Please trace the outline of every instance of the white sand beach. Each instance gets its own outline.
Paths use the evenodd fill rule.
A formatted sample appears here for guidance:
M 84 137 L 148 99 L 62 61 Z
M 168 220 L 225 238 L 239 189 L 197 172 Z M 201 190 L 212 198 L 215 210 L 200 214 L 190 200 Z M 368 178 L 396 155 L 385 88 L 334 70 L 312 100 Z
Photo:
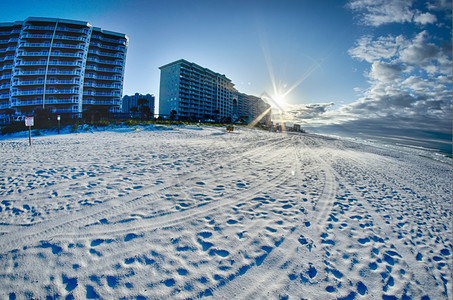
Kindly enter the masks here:
M 169 128 L 150 126 L 36 136 L 28 146 L 28 136 L 22 135 L 0 139 L 1 172 L 0 181 L 0 299 L 192 299 L 205 297 L 217 299 L 452 299 L 452 159 L 423 150 L 338 139 L 306 134 L 273 133 L 242 128 L 228 134 L 224 128 L 190 126 Z

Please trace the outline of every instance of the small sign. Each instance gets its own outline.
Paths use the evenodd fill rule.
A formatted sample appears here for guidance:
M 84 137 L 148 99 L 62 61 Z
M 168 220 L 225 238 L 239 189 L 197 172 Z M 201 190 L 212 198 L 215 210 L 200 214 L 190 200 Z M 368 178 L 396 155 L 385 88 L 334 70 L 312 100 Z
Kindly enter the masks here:
M 34 126 L 34 118 L 33 116 L 31 117 L 25 117 L 25 126 L 32 127 L 30 126 Z

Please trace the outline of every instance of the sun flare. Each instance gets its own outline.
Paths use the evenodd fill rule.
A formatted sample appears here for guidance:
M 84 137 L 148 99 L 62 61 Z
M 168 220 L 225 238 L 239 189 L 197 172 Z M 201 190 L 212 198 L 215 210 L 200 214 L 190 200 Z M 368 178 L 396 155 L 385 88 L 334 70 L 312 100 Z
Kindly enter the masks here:
M 282 93 L 276 93 L 278 94 L 274 94 L 274 95 L 272 98 L 274 106 L 275 106 L 280 109 L 284 109 L 286 106 L 287 105 L 286 100 L 286 94 Z

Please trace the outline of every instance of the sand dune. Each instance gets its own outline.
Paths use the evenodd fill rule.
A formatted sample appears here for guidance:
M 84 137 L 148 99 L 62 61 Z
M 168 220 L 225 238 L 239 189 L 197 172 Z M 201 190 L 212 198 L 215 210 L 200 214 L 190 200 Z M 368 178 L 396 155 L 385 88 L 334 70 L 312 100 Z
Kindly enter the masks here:
M 0 140 L 1 165 L 0 194 L 0 298 L 133 299 L 181 299 L 207 297 L 216 299 L 452 299 L 452 207 L 451 194 L 452 172 L 451 160 L 423 150 L 402 148 L 309 135 L 272 133 L 247 129 L 226 133 L 224 128 L 175 127 L 172 131 L 150 126 L 78 133 L 35 137 L 31 148 L 26 138 L 8 138 Z

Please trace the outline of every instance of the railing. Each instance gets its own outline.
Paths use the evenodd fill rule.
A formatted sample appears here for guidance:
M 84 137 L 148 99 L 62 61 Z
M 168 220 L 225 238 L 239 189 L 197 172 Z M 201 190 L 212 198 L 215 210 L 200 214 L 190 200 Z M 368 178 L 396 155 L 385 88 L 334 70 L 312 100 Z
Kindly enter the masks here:
M 8 65 L 4 65 L 3 67 L 0 67 L 0 71 L 8 69 L 12 69 L 13 66 L 9 64 L 6 64 Z
M 88 34 L 88 29 L 78 29 L 66 27 L 57 27 L 57 31 L 63 31 L 72 32 Z M 24 29 L 44 30 L 49 30 L 53 31 L 55 28 L 55 26 L 38 26 L 30 25 L 26 25 L 25 24 Z
M 87 78 L 90 78 L 104 80 L 110 80 L 121 81 L 121 77 L 119 76 L 100 76 L 92 74 L 85 74 L 86 79 Z
M 118 58 L 122 58 L 124 57 L 124 53 L 118 53 L 114 54 L 103 52 L 98 51 L 94 50 L 89 50 L 89 54 L 94 54 L 102 56 L 106 56 Z
M 126 44 L 126 40 L 124 38 L 114 39 L 108 38 L 95 34 L 93 34 L 92 37 L 92 39 L 98 39 L 102 41 L 105 41 L 120 44 L 124 45 Z
M 91 42 L 90 45 L 91 46 L 95 46 L 100 48 L 112 50 L 119 51 L 125 51 L 126 49 L 126 47 L 124 46 L 112 46 L 106 45 L 99 43 L 95 42 Z
M 121 73 L 122 71 L 121 69 L 117 68 L 102 68 L 90 65 L 88 65 L 87 64 L 86 69 L 98 71 L 103 72 L 108 72 Z
M 19 40 L 16 38 L 11 38 L 7 40 L 0 40 L 0 44 L 6 44 L 14 42 L 16 42 Z
M 94 62 L 101 64 L 105 64 L 116 65 L 122 66 L 124 64 L 120 61 L 112 60 L 105 60 L 99 59 L 95 57 L 89 57 L 88 56 L 87 61 Z
M 43 90 L 41 89 L 37 89 L 39 90 L 30 90 L 16 91 L 11 93 L 12 96 L 16 96 L 33 95 L 39 95 L 43 94 Z M 51 95 L 60 94 L 77 94 L 79 93 L 78 90 L 70 89 L 63 89 L 59 90 L 46 90 L 46 94 L 53 94 Z
M 110 96 L 114 97 L 116 96 L 120 96 L 120 93 L 118 92 L 109 92 L 111 93 L 104 92 L 100 92 L 84 91 L 83 94 L 85 96 Z
M 26 33 L 22 35 L 21 38 L 28 38 L 47 39 L 52 39 L 53 36 L 54 38 L 55 39 L 61 39 L 68 40 L 81 41 L 86 42 L 86 38 L 84 37 L 78 37 L 63 35 L 56 35 L 54 36 L 51 34 L 34 34 Z
M 4 48 L 0 49 L 0 52 L 15 52 L 16 48 L 17 47 L 6 47 L 8 48 Z
M 79 110 L 70 108 L 67 108 L 63 109 L 54 109 L 53 112 L 56 113 L 78 113 L 78 111 Z
M 114 100 L 116 99 L 106 100 L 100 100 L 88 99 L 84 99 L 83 101 L 83 105 L 119 105 L 121 101 L 120 99 Z
M 82 66 L 82 62 L 75 62 L 57 61 L 49 61 L 49 65 L 69 66 Z M 45 61 L 21 61 L 16 63 L 18 64 L 16 65 L 21 66 L 42 65 L 46 65 L 48 63 Z
M 61 98 L 57 99 L 47 99 L 45 100 L 45 104 L 73 104 L 78 103 L 78 99 L 68 98 Z M 37 105 L 41 105 L 43 104 L 43 100 L 23 100 L 13 99 L 12 102 L 12 106 L 20 106 Z
M 54 48 L 62 48 L 75 49 L 79 49 L 83 50 L 85 47 L 85 45 L 75 45 L 59 43 L 56 43 L 51 46 Z
M 64 57 L 71 57 L 82 58 L 83 56 L 83 54 L 79 53 L 63 53 L 53 52 L 52 51 L 51 56 Z M 17 55 L 19 56 L 45 56 L 47 57 L 49 53 L 47 52 L 22 52 Z
M 51 70 L 46 74 L 51 75 L 80 75 L 80 71 L 79 70 L 73 71 L 53 71 Z M 45 71 L 44 70 L 40 71 L 17 71 L 16 69 L 15 75 L 45 75 Z
M 86 87 L 103 88 L 110 88 L 117 89 L 121 88 L 121 85 L 117 84 L 102 84 L 96 83 L 98 84 L 87 82 L 85 82 L 84 85 Z

